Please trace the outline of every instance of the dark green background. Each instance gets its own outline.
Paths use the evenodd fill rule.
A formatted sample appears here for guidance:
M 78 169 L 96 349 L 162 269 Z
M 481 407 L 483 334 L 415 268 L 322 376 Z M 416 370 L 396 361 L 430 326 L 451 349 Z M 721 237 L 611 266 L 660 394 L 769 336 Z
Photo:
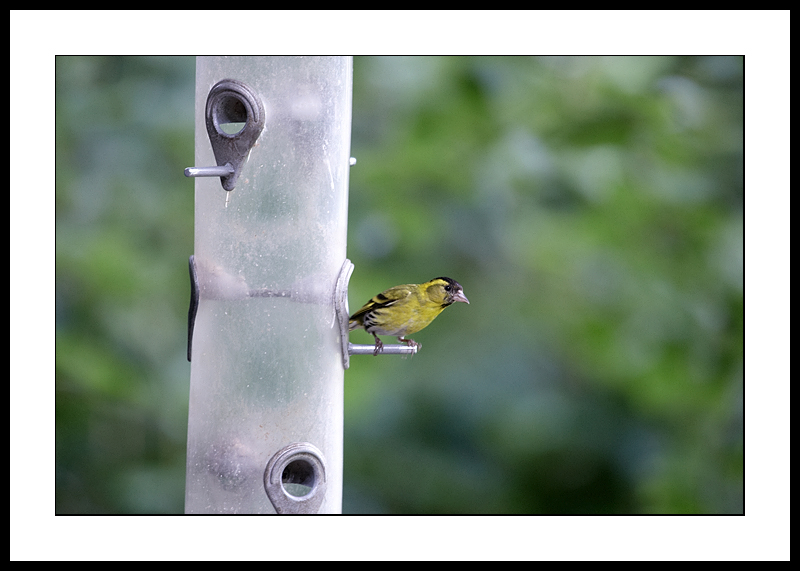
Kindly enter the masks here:
M 446 275 L 460 281 L 472 304 L 449 308 L 432 326 L 414 336 L 425 348 L 411 359 L 355 356 L 345 378 L 344 513 L 743 513 L 743 59 L 736 57 L 385 57 L 354 60 L 353 130 L 348 253 L 356 268 L 350 283 L 351 310 L 388 286 Z M 181 174 L 194 158 L 194 57 L 59 57 L 56 61 L 57 144 L 56 235 L 56 507 L 58 513 L 182 513 L 189 370 L 185 357 L 189 290 L 187 260 L 193 249 L 193 182 Z M 354 332 L 353 342 L 371 343 L 366 332 Z

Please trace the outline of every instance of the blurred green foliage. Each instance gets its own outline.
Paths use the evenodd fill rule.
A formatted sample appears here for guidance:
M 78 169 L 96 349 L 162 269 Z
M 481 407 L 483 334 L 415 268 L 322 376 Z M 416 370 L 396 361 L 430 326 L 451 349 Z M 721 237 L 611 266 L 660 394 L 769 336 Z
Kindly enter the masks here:
M 372 57 L 355 59 L 352 154 L 359 161 L 351 171 L 348 255 L 356 267 L 350 285 L 351 310 L 389 286 L 445 275 L 460 281 L 472 304 L 451 308 L 415 337 L 425 348 L 412 358 L 354 356 L 345 383 L 344 513 L 743 513 L 743 60 L 735 57 Z M 57 64 L 56 322 L 57 326 L 57 513 L 182 512 L 189 368 L 185 358 L 188 281 L 186 265 L 193 243 L 193 184 L 181 174 L 193 161 L 194 58 L 58 57 Z M 372 343 L 366 332 L 353 332 L 353 342 Z
M 183 511 L 189 366 L 186 360 L 186 316 L 188 308 L 188 259 L 193 243 L 193 183 L 181 173 L 194 157 L 194 58 L 60 57 L 56 58 L 56 393 L 56 511 L 60 513 L 171 513 Z

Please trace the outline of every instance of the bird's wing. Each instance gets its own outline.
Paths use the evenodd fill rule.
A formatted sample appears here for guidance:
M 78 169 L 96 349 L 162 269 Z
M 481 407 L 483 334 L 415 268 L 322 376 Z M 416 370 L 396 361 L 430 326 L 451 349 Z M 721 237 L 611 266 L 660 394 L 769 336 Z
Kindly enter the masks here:
M 413 283 L 396 286 L 376 295 L 359 310 L 350 317 L 351 321 L 363 315 L 371 310 L 387 307 L 407 298 L 413 293 Z
M 395 286 L 373 297 L 370 301 L 371 304 L 378 307 L 387 307 L 405 299 L 412 295 L 414 284 L 405 284 L 403 285 Z

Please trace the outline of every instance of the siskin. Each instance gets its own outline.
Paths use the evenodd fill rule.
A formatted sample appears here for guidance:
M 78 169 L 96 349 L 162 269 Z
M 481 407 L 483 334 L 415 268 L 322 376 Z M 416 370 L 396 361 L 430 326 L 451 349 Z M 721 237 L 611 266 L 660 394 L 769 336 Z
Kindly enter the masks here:
M 409 346 L 421 347 L 421 344 L 404 336 L 420 331 L 427 326 L 447 307 L 455 302 L 469 303 L 459 283 L 447 277 L 439 277 L 425 283 L 398 285 L 376 295 L 349 318 L 349 330 L 362 328 L 375 337 L 375 356 L 382 351 L 383 344 L 378 335 L 398 336 L 398 340 Z

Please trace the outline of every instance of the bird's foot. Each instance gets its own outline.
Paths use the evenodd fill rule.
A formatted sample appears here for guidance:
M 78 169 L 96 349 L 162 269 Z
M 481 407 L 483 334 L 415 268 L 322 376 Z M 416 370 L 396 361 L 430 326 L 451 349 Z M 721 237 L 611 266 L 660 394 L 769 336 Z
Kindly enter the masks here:
M 399 341 L 404 343 L 408 346 L 411 347 L 415 347 L 418 349 L 422 348 L 421 347 L 421 343 L 417 342 L 412 339 L 406 339 L 402 336 L 397 338 Z

